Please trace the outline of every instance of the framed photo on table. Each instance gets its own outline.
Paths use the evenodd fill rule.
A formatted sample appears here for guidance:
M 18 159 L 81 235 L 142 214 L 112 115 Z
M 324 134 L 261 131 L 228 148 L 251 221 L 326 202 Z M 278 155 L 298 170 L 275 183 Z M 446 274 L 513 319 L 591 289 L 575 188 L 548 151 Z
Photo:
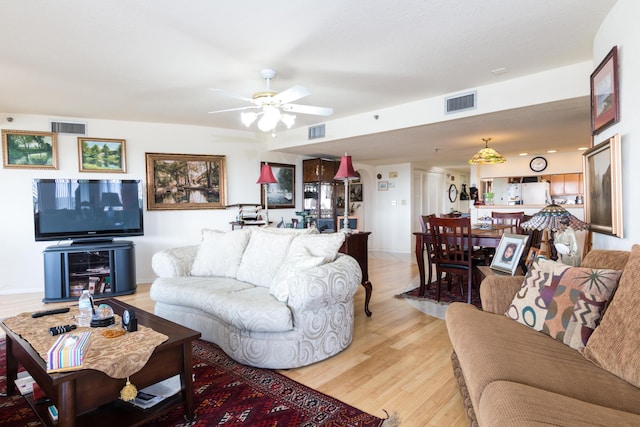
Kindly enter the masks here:
M 597 134 L 607 127 L 619 121 L 619 102 L 618 79 L 617 46 L 614 46 L 605 58 L 591 75 L 590 79 L 591 89 L 591 113 L 592 135 Z
M 490 268 L 499 271 L 508 273 L 514 275 L 517 268 L 529 235 L 505 234 L 504 233 L 495 252 Z

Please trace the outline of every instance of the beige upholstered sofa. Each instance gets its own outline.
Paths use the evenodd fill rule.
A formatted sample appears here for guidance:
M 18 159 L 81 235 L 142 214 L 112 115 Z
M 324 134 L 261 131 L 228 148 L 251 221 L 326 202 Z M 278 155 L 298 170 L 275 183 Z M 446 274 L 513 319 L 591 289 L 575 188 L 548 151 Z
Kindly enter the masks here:
M 640 426 L 640 245 L 634 245 L 631 252 L 596 250 L 590 252 L 583 261 L 584 270 L 571 270 L 577 272 L 596 268 L 622 270 L 618 285 L 607 307 L 597 298 L 584 298 L 585 294 L 573 296 L 595 306 L 606 307 L 599 323 L 596 318 L 590 319 L 589 310 L 576 310 L 571 322 L 541 327 L 539 331 L 504 315 L 517 305 L 516 298 L 529 298 L 524 294 L 536 289 L 523 287 L 523 277 L 489 276 L 481 284 L 482 311 L 470 305 L 459 303 L 450 304 L 446 313 L 446 323 L 454 350 L 452 361 L 471 425 L 488 426 L 518 426 L 543 425 L 566 426 Z M 574 348 L 565 343 L 578 336 L 570 329 L 575 322 L 589 322 L 595 328 L 591 334 L 580 331 L 586 342 Z M 553 299 L 546 320 L 561 312 L 567 305 Z M 568 289 L 562 289 L 562 280 L 554 278 L 546 283 L 556 287 L 554 297 Z M 548 335 L 557 326 L 567 328 L 555 337 Z M 549 288 L 540 288 L 540 300 Z M 535 324 L 530 317 L 525 323 Z M 598 288 L 602 283 L 595 279 Z
M 362 273 L 356 259 L 338 252 L 344 240 L 344 233 L 314 234 L 284 229 L 249 227 L 242 230 L 223 232 L 204 229 L 202 242 L 198 245 L 161 251 L 153 255 L 152 266 L 158 277 L 152 284 L 150 295 L 155 302 L 155 314 L 201 332 L 203 339 L 216 343 L 230 356 L 239 362 L 258 367 L 282 369 L 298 367 L 314 363 L 339 353 L 351 343 L 353 336 L 354 308 L 354 296 L 361 281 Z

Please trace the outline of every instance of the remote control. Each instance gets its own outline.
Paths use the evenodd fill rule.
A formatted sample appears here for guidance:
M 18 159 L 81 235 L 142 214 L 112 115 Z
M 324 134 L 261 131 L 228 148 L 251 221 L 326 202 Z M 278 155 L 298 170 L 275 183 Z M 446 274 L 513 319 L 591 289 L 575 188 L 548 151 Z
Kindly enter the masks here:
M 68 312 L 71 310 L 67 307 L 63 308 L 61 308 L 43 311 L 37 312 L 32 313 L 32 318 L 36 318 L 45 316 L 50 315 L 64 313 Z

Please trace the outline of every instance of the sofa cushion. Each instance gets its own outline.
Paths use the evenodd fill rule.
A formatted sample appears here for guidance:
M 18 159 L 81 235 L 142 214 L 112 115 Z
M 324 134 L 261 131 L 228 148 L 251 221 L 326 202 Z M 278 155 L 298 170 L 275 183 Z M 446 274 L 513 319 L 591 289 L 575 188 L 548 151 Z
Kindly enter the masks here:
M 632 248 L 630 256 L 624 270 L 616 293 L 603 318 L 600 326 L 596 329 L 584 350 L 585 356 L 603 368 L 640 388 L 640 347 L 639 343 L 640 331 L 640 293 L 638 287 L 640 280 L 640 245 L 635 244 Z
M 506 316 L 534 329 L 542 332 L 576 349 L 584 348 L 599 322 L 606 305 L 616 289 L 621 272 L 614 270 L 574 267 L 544 259 L 538 259 L 531 270 L 526 275 L 521 289 L 514 298 L 511 305 L 506 312 Z
M 323 234 L 305 234 L 296 236 L 290 245 L 288 256 L 295 257 L 304 257 L 310 255 L 316 257 L 323 257 L 325 262 L 333 262 L 337 256 L 339 250 L 345 239 L 344 233 L 327 233 Z
M 610 426 L 640 426 L 640 415 L 613 409 L 585 402 L 545 390 L 507 381 L 496 381 L 487 386 L 481 398 L 477 416 L 479 424 L 496 427 L 527 426 L 585 426 L 589 425 Z
M 290 233 L 282 233 L 267 231 L 261 228 L 255 228 L 251 233 L 250 239 L 237 272 L 236 279 L 262 287 L 269 288 L 279 268 L 286 256 L 290 245 L 295 235 Z
M 277 300 L 269 293 L 269 289 L 255 286 L 235 279 L 218 277 L 180 277 L 178 278 L 160 278 L 155 280 L 150 291 L 151 298 L 156 301 L 171 305 L 183 306 L 198 309 L 224 322 L 232 325 L 242 330 L 252 332 L 283 332 L 290 331 L 293 327 L 293 319 L 291 311 L 285 304 Z
M 199 248 L 191 269 L 191 275 L 196 276 L 217 276 L 235 278 L 245 250 L 249 241 L 250 230 L 244 229 L 224 232 L 216 230 L 203 229 L 202 234 L 202 241 Z
M 595 404 L 640 414 L 640 390 L 627 382 L 596 366 L 577 351 L 562 343 L 510 319 L 502 315 L 483 312 L 468 304 L 462 303 L 451 303 L 447 309 L 446 322 L 450 340 L 458 358 L 476 412 L 485 387 L 496 381 L 510 381 L 527 385 Z
M 270 293 L 280 301 L 287 303 L 289 295 L 289 280 L 301 271 L 318 266 L 325 263 L 325 259 L 321 256 L 302 255 L 290 256 L 285 259 L 278 269 L 270 287 Z

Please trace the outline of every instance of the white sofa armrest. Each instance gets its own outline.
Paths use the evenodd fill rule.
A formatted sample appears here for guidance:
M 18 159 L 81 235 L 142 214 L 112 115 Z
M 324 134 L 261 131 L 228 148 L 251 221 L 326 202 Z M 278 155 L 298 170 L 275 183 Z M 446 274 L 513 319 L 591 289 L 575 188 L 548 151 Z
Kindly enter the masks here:
M 341 254 L 332 262 L 302 271 L 289 279 L 289 295 L 288 304 L 294 311 L 305 310 L 314 310 L 340 303 L 348 303 L 352 304 L 354 296 L 362 279 L 362 272 L 356 260 L 350 256 Z
M 190 246 L 167 249 L 155 253 L 152 258 L 152 270 L 160 277 L 174 277 L 189 276 L 194 261 L 198 252 L 199 244 Z

